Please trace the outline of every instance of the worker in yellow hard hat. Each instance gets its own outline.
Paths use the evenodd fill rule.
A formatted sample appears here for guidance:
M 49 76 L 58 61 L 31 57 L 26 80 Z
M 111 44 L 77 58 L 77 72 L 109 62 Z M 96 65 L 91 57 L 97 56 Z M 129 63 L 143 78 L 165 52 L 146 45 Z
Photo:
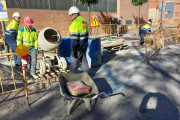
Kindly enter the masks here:
M 80 12 L 78 8 L 74 6 L 72 6 L 69 10 L 69 15 L 72 21 L 72 22 L 69 28 L 70 33 L 71 37 L 71 55 L 70 70 L 70 74 L 72 74 L 76 73 L 77 69 L 77 64 L 79 59 L 82 64 L 83 73 L 84 72 L 88 72 L 89 70 L 89 68 L 86 56 L 86 51 L 88 43 L 88 23 L 84 18 L 80 16 L 79 12 Z
M 38 44 L 37 33 L 36 29 L 32 27 L 34 24 L 34 22 L 32 18 L 30 17 L 25 17 L 24 20 L 25 26 L 21 28 L 18 32 L 17 41 L 17 45 L 21 45 L 22 44 L 26 46 L 27 48 L 28 46 L 29 51 L 28 55 L 30 56 L 30 73 L 31 77 L 35 78 L 36 79 L 39 77 L 36 74 L 36 70 L 37 56 Z
M 5 32 L 5 36 L 4 39 L 5 37 L 5 42 L 9 45 L 13 52 L 16 53 L 16 40 L 19 28 L 20 21 L 21 17 L 20 13 L 16 12 L 15 12 L 12 17 L 13 17 L 13 19 L 7 27 Z M 20 57 L 19 57 L 16 55 L 12 56 L 14 57 L 15 68 L 20 68 L 21 62 Z

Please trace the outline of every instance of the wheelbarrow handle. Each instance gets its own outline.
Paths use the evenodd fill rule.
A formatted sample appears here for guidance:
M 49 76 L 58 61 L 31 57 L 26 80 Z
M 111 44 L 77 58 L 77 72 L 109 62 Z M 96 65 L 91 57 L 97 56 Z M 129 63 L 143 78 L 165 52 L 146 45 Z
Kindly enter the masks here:
M 67 100 L 68 98 L 71 99 L 75 99 L 88 98 L 86 97 L 82 97 L 70 96 L 66 94 L 64 94 L 63 99 L 63 100 Z
M 100 92 L 102 93 L 96 93 L 96 95 L 92 97 L 89 97 L 90 101 L 91 100 L 93 100 L 99 97 L 101 97 L 105 98 L 110 97 L 104 92 Z M 70 96 L 66 94 L 65 93 L 63 97 L 65 101 L 66 100 L 69 98 L 72 99 L 77 99 L 88 98 L 88 97 L 80 97 Z
M 110 97 L 104 92 L 102 92 L 98 94 L 91 98 L 91 99 L 95 99 L 99 97 L 104 97 L 105 98 Z

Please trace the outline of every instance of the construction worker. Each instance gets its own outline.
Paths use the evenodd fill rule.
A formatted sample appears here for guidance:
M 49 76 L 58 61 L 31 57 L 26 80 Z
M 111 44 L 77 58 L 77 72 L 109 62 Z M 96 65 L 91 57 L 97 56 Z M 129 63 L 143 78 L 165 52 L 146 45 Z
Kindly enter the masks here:
M 13 14 L 13 19 L 7 27 L 5 33 L 5 42 L 9 45 L 12 50 L 13 53 L 16 53 L 16 46 L 17 48 L 16 44 L 17 45 L 16 41 L 19 28 L 20 21 L 21 17 L 20 13 L 16 12 Z M 15 55 L 14 54 L 13 58 L 14 56 L 15 68 L 19 68 L 21 64 L 21 61 L 19 56 Z
M 71 37 L 71 55 L 70 70 L 70 74 L 72 74 L 76 73 L 78 60 L 82 63 L 82 68 L 83 72 L 88 72 L 89 70 L 89 68 L 86 56 L 86 51 L 88 43 L 88 23 L 84 18 L 80 16 L 79 12 L 80 12 L 78 8 L 74 6 L 72 6 L 69 10 L 69 15 L 72 21 L 71 26 L 70 24 L 69 30 Z
M 17 46 L 21 44 L 22 44 L 28 47 L 29 51 L 28 55 L 30 56 L 30 73 L 31 77 L 35 78 L 36 79 L 39 77 L 36 74 L 36 68 L 37 58 L 38 42 L 37 37 L 37 33 L 36 29 L 31 26 L 34 25 L 34 22 L 32 18 L 30 17 L 25 17 L 24 20 L 25 26 L 21 28 L 18 32 L 17 41 Z
M 140 41 L 140 45 L 143 45 L 144 43 L 144 37 L 146 36 L 147 32 L 151 32 L 151 30 L 150 26 L 152 22 L 150 18 L 147 23 L 143 26 L 142 27 L 139 32 L 139 35 L 141 39 Z
M 119 30 L 118 28 L 118 34 L 121 34 L 122 33 L 121 28 L 122 30 L 122 23 L 123 17 L 121 15 L 117 23 L 118 25 Z

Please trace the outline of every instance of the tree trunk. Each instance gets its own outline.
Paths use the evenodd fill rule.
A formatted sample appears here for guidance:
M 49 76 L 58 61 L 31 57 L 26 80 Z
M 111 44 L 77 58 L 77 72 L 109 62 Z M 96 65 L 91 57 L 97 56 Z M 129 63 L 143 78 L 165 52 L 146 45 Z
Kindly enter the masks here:
M 90 3 L 88 1 L 88 18 L 89 28 L 90 26 Z
M 139 4 L 139 8 L 138 19 L 138 27 L 139 27 L 140 15 L 140 6 Z
M 140 15 L 140 6 L 139 4 L 139 8 L 138 17 L 138 21 L 137 32 L 137 36 L 139 33 L 139 29 L 140 25 L 139 27 Z

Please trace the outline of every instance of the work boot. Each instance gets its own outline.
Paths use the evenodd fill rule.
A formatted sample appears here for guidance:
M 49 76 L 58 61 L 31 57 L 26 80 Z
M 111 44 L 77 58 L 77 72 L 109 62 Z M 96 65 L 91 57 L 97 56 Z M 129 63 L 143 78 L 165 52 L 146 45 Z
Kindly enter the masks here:
M 16 64 L 14 68 L 17 70 L 21 70 L 23 68 L 21 67 L 23 66 L 19 65 Z
M 35 74 L 30 74 L 32 78 L 37 79 L 39 77 Z
M 140 42 L 140 45 L 145 45 L 145 43 L 144 42 Z

